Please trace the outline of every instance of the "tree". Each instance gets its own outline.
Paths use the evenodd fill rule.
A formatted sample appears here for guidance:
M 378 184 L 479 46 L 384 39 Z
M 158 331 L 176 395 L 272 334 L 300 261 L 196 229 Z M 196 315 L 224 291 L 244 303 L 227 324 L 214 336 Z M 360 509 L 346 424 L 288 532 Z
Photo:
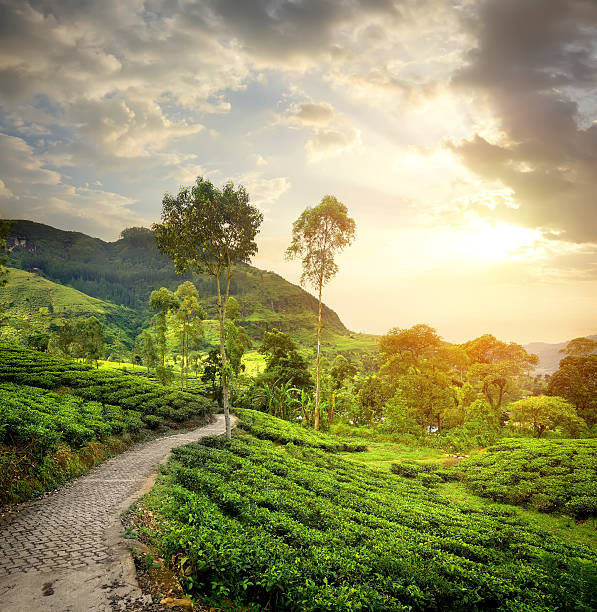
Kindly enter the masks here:
M 466 352 L 472 363 L 469 372 L 469 377 L 477 382 L 481 391 L 495 412 L 499 412 L 507 395 L 512 395 L 516 389 L 516 380 L 538 364 L 538 355 L 530 354 L 521 345 L 514 343 L 506 343 L 496 339 L 493 335 L 486 334 L 476 339 L 462 344 L 461 348 Z
M 234 297 L 230 297 L 228 302 L 226 314 L 226 354 L 233 374 L 237 377 L 244 368 L 242 362 L 242 358 L 245 352 L 252 347 L 252 342 L 244 327 L 235 324 L 235 321 L 240 317 L 240 313 L 236 299 Z
M 155 367 L 158 362 L 158 355 L 153 334 L 149 330 L 145 330 L 138 336 L 138 344 L 145 366 L 146 364 L 148 375 L 151 367 Z
M 597 355 L 587 355 L 583 356 L 568 356 L 561 360 L 559 369 L 550 377 L 547 390 L 548 395 L 561 396 L 574 405 L 578 413 L 587 423 L 591 427 L 597 423 Z
M 352 415 L 352 419 L 355 424 L 365 424 L 369 425 L 378 423 L 383 416 L 383 410 L 384 404 L 393 396 L 393 390 L 389 384 L 383 379 L 373 375 L 363 381 L 357 394 L 357 412 Z
M 215 280 L 219 326 L 219 340 L 222 365 L 222 390 L 227 438 L 231 437 L 229 406 L 229 393 L 225 335 L 226 310 L 234 264 L 247 263 L 257 251 L 255 238 L 263 218 L 261 212 L 249 203 L 249 196 L 243 185 L 236 188 L 230 181 L 220 190 L 209 181 L 199 177 L 193 186 L 181 188 L 176 197 L 165 193 L 162 203 L 161 222 L 153 225 L 158 248 L 172 259 L 177 273 L 182 274 L 189 270 L 210 275 Z
M 299 354 L 296 345 L 290 336 L 274 328 L 271 332 L 265 332 L 263 340 L 258 350 L 265 355 L 266 363 L 266 368 L 264 372 L 258 379 L 259 384 L 281 385 L 287 383 L 292 387 L 304 390 L 312 389 L 313 383 L 306 360 Z
M 570 341 L 565 348 L 559 350 L 559 353 L 569 356 L 578 356 L 589 355 L 593 353 L 597 350 L 597 341 L 584 337 L 579 337 Z
M 578 417 L 574 406 L 561 397 L 541 395 L 519 400 L 510 404 L 509 409 L 515 422 L 532 426 L 538 439 L 547 430 L 552 430 L 559 426 L 565 426 L 569 432 L 574 434 L 584 425 L 584 421 Z
M 292 259 L 298 257 L 302 258 L 302 271 L 301 283 L 309 282 L 318 292 L 318 313 L 317 338 L 315 417 L 314 426 L 315 430 L 320 429 L 320 376 L 322 309 L 322 289 L 337 273 L 338 267 L 334 260 L 334 254 L 352 243 L 355 232 L 355 221 L 348 216 L 347 207 L 333 196 L 325 195 L 317 207 L 307 207 L 294 223 L 292 231 L 292 241 L 286 252 L 287 259 Z
M 330 370 L 330 375 L 332 382 L 332 388 L 334 392 L 340 389 L 346 379 L 351 380 L 357 372 L 357 368 L 342 355 L 338 354 L 335 359 Z
M 163 385 L 166 384 L 169 377 L 166 373 L 165 359 L 166 349 L 167 321 L 167 316 L 169 312 L 176 310 L 179 306 L 179 301 L 173 292 L 162 286 L 160 289 L 152 292 L 150 296 L 149 303 L 151 308 L 158 311 L 156 317 L 156 331 L 160 355 L 161 366 L 157 371 L 158 378 Z
M 198 292 L 194 284 L 190 281 L 186 281 L 177 288 L 174 294 L 178 301 L 178 307 L 174 309 L 174 318 L 178 324 L 181 347 L 181 390 L 188 389 L 189 353 L 189 342 L 203 337 L 204 333 L 203 327 L 201 322 L 206 315 L 198 300 L 199 296 Z

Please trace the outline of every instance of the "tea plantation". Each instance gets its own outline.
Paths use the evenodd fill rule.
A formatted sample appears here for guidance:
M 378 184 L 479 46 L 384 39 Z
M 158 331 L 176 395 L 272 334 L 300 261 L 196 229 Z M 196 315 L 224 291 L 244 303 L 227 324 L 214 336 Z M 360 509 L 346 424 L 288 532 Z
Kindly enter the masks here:
M 304 442 L 279 443 L 290 425 L 267 416 L 267 437 L 271 439 L 278 425 L 281 432 L 277 442 L 260 439 L 258 428 L 252 429 L 254 435 L 239 433 L 231 440 L 212 437 L 176 450 L 163 478 L 144 501 L 162 526 L 154 536 L 162 554 L 183 576 L 187 589 L 217 605 L 225 601 L 243 609 L 319 610 L 594 610 L 597 606 L 597 554 L 587 546 L 569 543 L 518 518 L 511 510 L 454 505 L 424 483 L 378 471 Z M 245 410 L 239 414 L 242 429 L 250 429 L 257 416 Z M 297 442 L 303 431 L 295 426 Z
M 459 464 L 458 470 L 464 473 L 466 486 L 474 493 L 497 501 L 526 506 L 543 512 L 558 512 L 571 515 L 578 519 L 597 516 L 597 439 L 557 440 L 509 439 L 487 449 L 487 453 L 468 458 Z
M 197 425 L 211 419 L 211 402 L 204 397 L 163 387 L 150 381 L 115 371 L 97 371 L 90 366 L 66 359 L 56 359 L 46 354 L 0 341 L 0 503 L 11 503 L 24 500 L 37 493 L 53 488 L 65 480 L 83 472 L 107 457 L 123 450 L 144 430 L 175 426 L 190 419 Z
M 208 418 L 211 412 L 211 402 L 202 396 L 187 393 L 161 386 L 148 380 L 136 377 L 112 370 L 96 370 L 91 366 L 68 359 L 58 359 L 47 354 L 31 350 L 5 342 L 0 342 L 0 382 L 7 382 L 53 390 L 61 390 L 88 400 L 120 407 L 124 410 L 137 410 L 141 415 L 144 425 L 151 428 L 167 422 L 181 422 L 193 416 Z
M 367 450 L 366 445 L 354 442 L 346 439 L 329 436 L 311 429 L 303 428 L 284 420 L 273 418 L 267 414 L 253 410 L 236 409 L 235 413 L 240 419 L 240 427 L 246 432 L 250 433 L 258 438 L 286 444 L 290 443 L 300 446 L 307 446 L 329 451 L 342 451 L 355 452 Z

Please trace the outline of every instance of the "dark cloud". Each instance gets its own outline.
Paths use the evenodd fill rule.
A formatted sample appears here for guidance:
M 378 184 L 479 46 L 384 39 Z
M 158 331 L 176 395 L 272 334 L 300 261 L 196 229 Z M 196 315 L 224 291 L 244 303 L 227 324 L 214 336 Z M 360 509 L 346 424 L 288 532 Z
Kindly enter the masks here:
M 506 213 L 512 221 L 551 231 L 565 239 L 578 242 L 596 242 L 597 238 L 597 110 L 594 97 L 597 86 L 597 3 L 593 0 L 486 0 L 477 5 L 477 12 L 466 19 L 467 27 L 478 40 L 477 46 L 468 53 L 468 65 L 454 76 L 454 85 L 481 93 L 499 120 L 504 137 L 491 143 L 478 135 L 454 146 L 469 168 L 487 179 L 500 181 L 514 190 L 519 209 L 499 210 L 500 218 Z
M 381 16 L 387 20 L 401 19 L 403 7 L 417 4 L 411 0 L 304 0 L 257 0 L 240 2 L 236 0 L 212 0 L 210 4 L 214 15 L 237 37 L 243 47 L 254 59 L 279 66 L 280 62 L 307 58 L 312 59 L 333 53 L 334 34 L 341 25 L 357 25 L 366 18 Z

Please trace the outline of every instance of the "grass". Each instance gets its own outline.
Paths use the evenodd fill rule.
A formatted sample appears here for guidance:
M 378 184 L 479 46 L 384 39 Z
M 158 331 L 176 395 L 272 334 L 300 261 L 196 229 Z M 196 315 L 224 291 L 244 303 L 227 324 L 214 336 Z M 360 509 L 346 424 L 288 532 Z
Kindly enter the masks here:
M 368 465 L 368 466 L 382 471 L 389 472 L 391 463 L 408 460 L 421 461 L 436 461 L 445 458 L 442 450 L 431 448 L 420 448 L 410 447 L 395 443 L 389 442 L 378 442 L 363 440 L 368 447 L 368 451 L 353 453 L 340 453 L 344 458 Z

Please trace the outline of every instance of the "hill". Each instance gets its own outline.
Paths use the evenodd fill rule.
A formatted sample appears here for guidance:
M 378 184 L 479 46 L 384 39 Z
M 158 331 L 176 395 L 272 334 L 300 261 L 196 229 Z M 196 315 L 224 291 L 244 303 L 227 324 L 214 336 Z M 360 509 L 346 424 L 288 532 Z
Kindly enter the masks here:
M 151 315 L 148 305 L 150 292 L 163 286 L 173 290 L 184 280 L 192 280 L 199 291 L 201 303 L 211 317 L 216 316 L 215 281 L 207 276 L 193 274 L 177 275 L 170 259 L 158 251 L 151 230 L 144 228 L 129 228 L 123 231 L 119 240 L 109 243 L 78 232 L 63 231 L 37 222 L 20 220 L 14 223 L 7 241 L 9 252 L 9 265 L 44 277 L 49 280 L 72 288 L 98 299 L 131 309 L 142 319 Z M 274 327 L 291 334 L 302 345 L 311 345 L 314 339 L 317 315 L 317 299 L 299 286 L 290 283 L 277 274 L 243 264 L 236 267 L 231 284 L 231 293 L 238 300 L 242 317 L 241 322 L 255 341 L 260 341 L 265 331 Z M 324 325 L 323 343 L 343 351 L 373 350 L 376 344 L 373 336 L 351 333 L 333 310 L 324 305 L 322 314 Z
M 523 347 L 530 353 L 536 353 L 539 357 L 539 364 L 535 373 L 545 374 L 546 373 L 550 374 L 558 370 L 560 360 L 565 356 L 558 351 L 565 348 L 569 341 L 558 343 L 547 343 L 541 342 L 529 343 Z M 587 337 L 597 341 L 597 334 Z
M 132 309 L 89 296 L 75 289 L 53 282 L 33 273 L 11 268 L 8 277 L 8 284 L 0 289 L 0 306 L 6 319 L 7 327 L 3 332 L 4 338 L 17 337 L 25 338 L 36 332 L 50 332 L 64 319 L 95 316 L 104 324 L 108 343 L 120 331 L 129 341 L 133 339 L 144 322 L 144 317 Z

